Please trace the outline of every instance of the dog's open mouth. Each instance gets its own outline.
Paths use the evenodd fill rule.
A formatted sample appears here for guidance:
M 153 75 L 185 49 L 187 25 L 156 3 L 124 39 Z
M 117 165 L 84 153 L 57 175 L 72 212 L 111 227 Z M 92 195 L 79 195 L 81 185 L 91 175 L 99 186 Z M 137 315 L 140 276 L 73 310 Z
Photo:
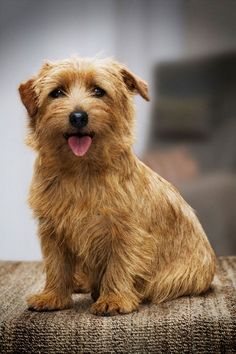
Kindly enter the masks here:
M 86 154 L 90 147 L 92 142 L 93 136 L 94 138 L 94 133 L 80 133 L 72 134 L 66 133 L 65 132 L 64 137 L 67 141 L 69 146 L 73 153 L 77 156 L 83 156 Z

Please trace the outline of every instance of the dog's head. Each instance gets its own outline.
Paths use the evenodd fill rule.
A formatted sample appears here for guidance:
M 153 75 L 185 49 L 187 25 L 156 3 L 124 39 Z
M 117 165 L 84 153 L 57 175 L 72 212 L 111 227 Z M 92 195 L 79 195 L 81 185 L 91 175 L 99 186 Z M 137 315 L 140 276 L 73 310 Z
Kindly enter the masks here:
M 147 86 L 145 82 L 133 74 L 123 65 L 111 59 L 87 59 L 74 58 L 66 60 L 45 63 L 37 75 L 19 86 L 19 90 L 22 101 L 28 111 L 30 132 L 29 136 L 30 144 L 37 150 L 47 149 L 56 154 L 65 154 L 72 156 L 88 157 L 103 151 L 119 147 L 131 146 L 132 142 L 132 131 L 134 111 L 132 96 L 138 92 L 145 100 L 149 100 Z

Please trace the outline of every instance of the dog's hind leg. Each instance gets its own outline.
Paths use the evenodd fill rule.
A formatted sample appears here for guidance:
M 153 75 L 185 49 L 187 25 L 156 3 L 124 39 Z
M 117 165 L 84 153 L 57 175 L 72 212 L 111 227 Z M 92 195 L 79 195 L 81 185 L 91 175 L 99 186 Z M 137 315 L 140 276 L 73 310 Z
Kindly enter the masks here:
M 76 293 L 90 293 L 91 291 L 91 285 L 89 279 L 89 278 L 81 268 L 79 264 L 77 265 L 76 266 L 76 270 L 73 279 L 73 291 Z

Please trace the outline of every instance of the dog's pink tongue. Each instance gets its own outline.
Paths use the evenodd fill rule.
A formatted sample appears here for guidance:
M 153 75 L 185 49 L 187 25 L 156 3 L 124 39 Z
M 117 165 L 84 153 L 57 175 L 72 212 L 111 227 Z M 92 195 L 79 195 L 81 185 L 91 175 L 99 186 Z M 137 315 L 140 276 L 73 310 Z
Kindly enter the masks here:
M 90 136 L 85 136 L 79 137 L 75 136 L 71 136 L 68 140 L 68 143 L 71 149 L 76 156 L 81 156 L 85 155 L 89 148 L 92 142 L 92 140 Z

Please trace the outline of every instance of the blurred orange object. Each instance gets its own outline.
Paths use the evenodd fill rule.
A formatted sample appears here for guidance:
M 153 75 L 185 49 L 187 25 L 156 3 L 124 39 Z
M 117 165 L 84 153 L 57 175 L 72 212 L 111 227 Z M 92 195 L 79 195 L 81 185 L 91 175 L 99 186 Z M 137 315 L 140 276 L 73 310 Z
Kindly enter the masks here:
M 156 172 L 169 181 L 174 184 L 177 184 L 181 182 L 188 181 L 194 179 L 199 176 L 199 166 L 197 162 L 190 154 L 188 150 L 184 145 L 179 147 L 171 148 L 167 150 L 163 151 L 154 151 L 146 152 L 142 160 L 147 165 Z

